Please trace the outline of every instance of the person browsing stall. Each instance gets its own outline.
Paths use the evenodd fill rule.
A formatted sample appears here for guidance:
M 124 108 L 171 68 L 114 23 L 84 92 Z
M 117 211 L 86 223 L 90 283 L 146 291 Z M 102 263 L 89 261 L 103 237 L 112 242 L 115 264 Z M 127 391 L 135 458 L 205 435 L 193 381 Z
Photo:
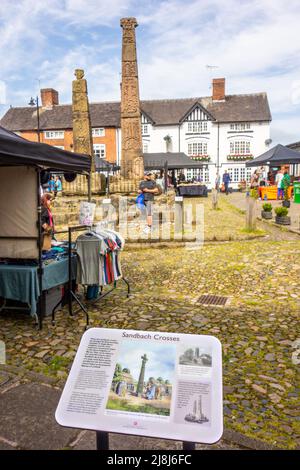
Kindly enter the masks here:
M 43 231 L 43 233 L 48 233 L 52 235 L 54 232 L 54 221 L 51 209 L 51 201 L 52 197 L 50 193 L 45 193 L 41 198 L 41 207 L 42 205 L 41 214 L 41 223 Z

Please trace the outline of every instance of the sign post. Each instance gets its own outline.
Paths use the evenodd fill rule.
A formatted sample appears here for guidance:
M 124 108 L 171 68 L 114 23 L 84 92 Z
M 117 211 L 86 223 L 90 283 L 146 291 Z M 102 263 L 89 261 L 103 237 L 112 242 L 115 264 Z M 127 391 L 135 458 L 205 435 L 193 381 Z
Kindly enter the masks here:
M 221 438 L 223 432 L 222 377 L 221 343 L 213 336 L 99 328 L 92 328 L 84 333 L 68 378 L 57 408 L 55 416 L 58 423 L 63 426 L 95 430 L 97 434 L 97 450 L 109 450 L 109 432 L 177 440 L 183 441 L 183 450 L 195 450 L 195 442 L 213 444 Z

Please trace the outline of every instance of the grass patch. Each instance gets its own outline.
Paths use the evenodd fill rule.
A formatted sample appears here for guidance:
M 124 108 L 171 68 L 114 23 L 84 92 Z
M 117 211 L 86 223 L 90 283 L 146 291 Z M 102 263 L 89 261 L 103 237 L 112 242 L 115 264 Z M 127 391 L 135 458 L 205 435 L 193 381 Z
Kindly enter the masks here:
M 241 231 L 239 232 L 243 233 L 255 235 L 260 236 L 265 236 L 266 234 L 266 232 L 260 229 L 253 229 L 255 230 L 244 228 L 239 230 Z
M 140 413 L 155 414 L 159 415 L 168 416 L 170 415 L 170 410 L 165 408 L 159 408 L 153 407 L 150 405 L 136 405 L 130 404 L 127 400 L 115 399 L 114 400 L 110 399 L 109 399 L 106 407 L 107 409 L 116 410 L 126 411 L 131 412 Z

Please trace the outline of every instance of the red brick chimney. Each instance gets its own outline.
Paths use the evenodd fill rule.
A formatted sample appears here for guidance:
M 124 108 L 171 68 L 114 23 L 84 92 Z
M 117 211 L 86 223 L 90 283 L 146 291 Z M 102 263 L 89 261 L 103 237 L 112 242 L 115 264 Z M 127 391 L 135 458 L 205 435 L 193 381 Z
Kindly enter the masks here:
M 52 88 L 48 88 L 44 89 L 41 89 L 41 95 L 42 107 L 48 108 L 52 108 L 54 105 L 58 105 L 59 103 L 59 99 L 58 92 Z
M 212 97 L 213 101 L 224 101 L 225 99 L 225 78 L 215 78 L 217 79 L 213 79 L 212 88 L 213 92 L 212 93 Z

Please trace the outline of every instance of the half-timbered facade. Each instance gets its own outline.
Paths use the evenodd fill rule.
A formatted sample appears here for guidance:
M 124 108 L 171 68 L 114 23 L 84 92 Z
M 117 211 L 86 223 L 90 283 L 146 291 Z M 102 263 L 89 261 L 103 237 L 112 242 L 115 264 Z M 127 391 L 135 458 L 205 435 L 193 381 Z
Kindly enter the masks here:
M 204 168 L 185 170 L 188 179 L 199 175 L 209 188 L 214 186 L 217 173 L 222 175 L 226 169 L 231 176 L 232 186 L 237 189 L 239 181 L 250 179 L 251 169 L 246 168 L 245 162 L 265 152 L 271 144 L 270 133 L 271 114 L 266 93 L 231 95 L 225 95 L 225 79 L 214 79 L 212 89 L 212 96 L 183 99 L 153 100 L 141 101 L 141 121 L 143 153 L 182 152 L 191 158 L 203 161 Z M 103 159 L 121 164 L 120 102 L 115 102 L 90 103 L 90 109 L 94 149 L 97 160 Z M 54 102 L 41 107 L 40 114 L 41 141 L 72 151 L 72 114 L 71 105 L 59 105 L 57 91 Z M 30 140 L 37 140 L 37 125 L 36 110 L 29 107 L 22 108 L 10 108 L 1 120 L 1 126 L 19 133 Z

